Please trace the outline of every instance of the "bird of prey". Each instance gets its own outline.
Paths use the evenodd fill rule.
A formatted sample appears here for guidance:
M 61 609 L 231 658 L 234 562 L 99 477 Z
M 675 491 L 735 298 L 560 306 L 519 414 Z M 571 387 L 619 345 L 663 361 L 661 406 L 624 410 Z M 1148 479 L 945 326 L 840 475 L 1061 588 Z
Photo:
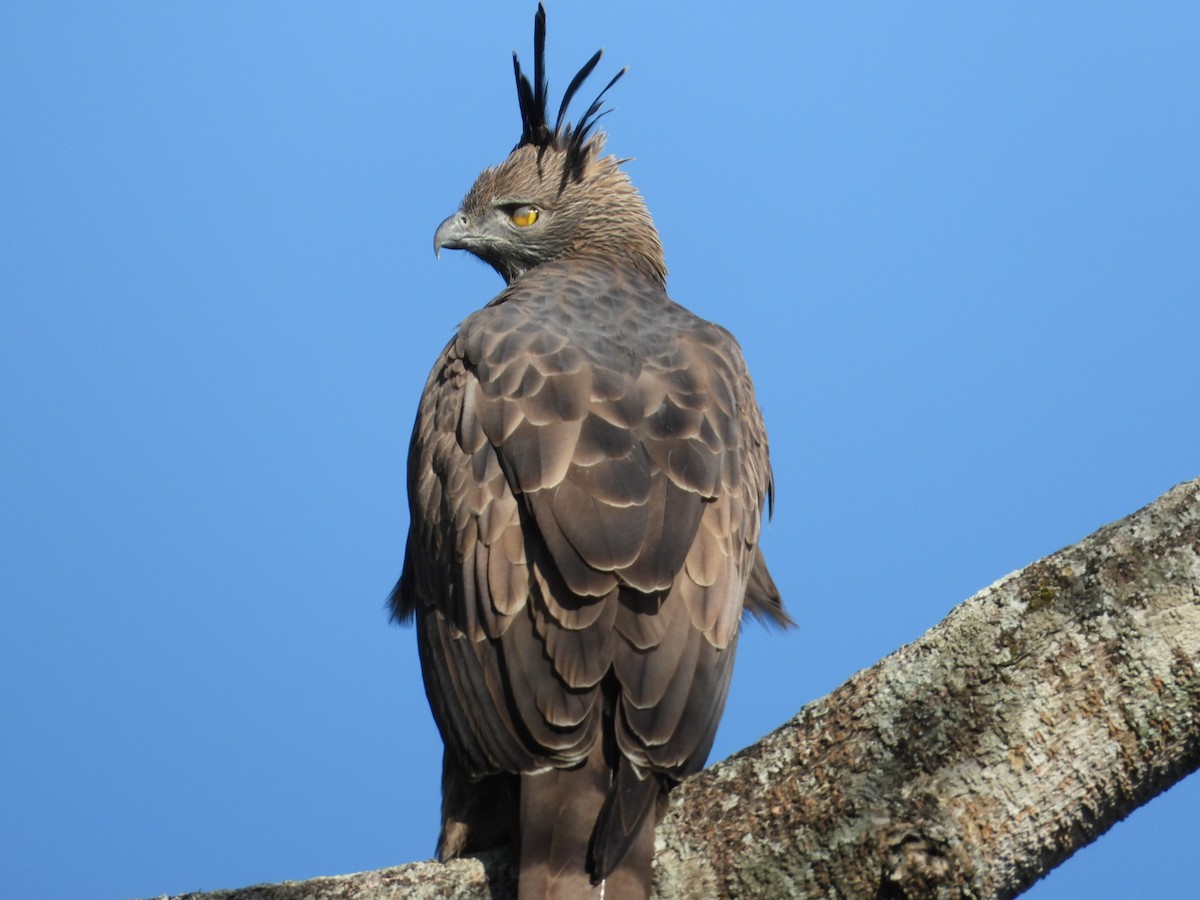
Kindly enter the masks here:
M 595 126 L 612 79 L 575 125 L 565 120 L 569 103 L 602 56 L 598 51 L 570 82 L 554 120 L 549 117 L 544 55 L 546 14 L 540 6 L 535 17 L 533 81 L 513 58 L 522 126 L 520 141 L 502 163 L 481 173 L 461 204 L 435 231 L 435 249 L 464 249 L 490 264 L 506 281 L 504 291 L 465 319 L 434 365 L 420 402 L 408 456 L 409 531 L 402 575 L 390 599 L 394 619 L 415 621 L 426 691 L 444 742 L 442 827 L 437 852 L 442 860 L 509 842 L 520 856 L 519 896 L 636 898 L 649 895 L 654 829 L 673 783 L 704 766 L 725 703 L 743 609 L 780 624 L 789 622 L 758 546 L 763 507 L 774 501 L 766 432 L 740 348 L 730 333 L 669 299 L 662 245 L 646 206 Z

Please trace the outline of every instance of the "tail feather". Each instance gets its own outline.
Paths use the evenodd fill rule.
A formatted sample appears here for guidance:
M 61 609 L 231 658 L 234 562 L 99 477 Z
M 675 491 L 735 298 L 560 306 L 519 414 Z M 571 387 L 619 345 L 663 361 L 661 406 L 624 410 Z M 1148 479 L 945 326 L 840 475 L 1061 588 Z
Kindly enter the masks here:
M 599 743 L 584 765 L 574 769 L 557 769 L 521 776 L 520 805 L 521 830 L 518 900 L 645 900 L 650 894 L 656 808 L 660 785 L 653 774 L 640 779 L 628 763 L 618 770 L 616 782 Z
M 555 769 L 521 776 L 520 818 L 521 828 L 518 900 L 564 900 L 568 898 L 600 898 L 604 896 L 591 882 L 587 868 L 587 850 L 593 827 L 604 801 L 610 777 L 601 757 L 599 767 L 590 759 L 584 766 L 574 769 Z
M 615 781 L 609 789 L 595 826 L 591 848 L 591 869 L 594 879 L 604 879 L 620 869 L 649 873 L 653 852 L 653 831 L 657 820 L 656 807 L 660 791 L 660 780 L 651 773 L 640 773 L 626 761 L 622 759 Z M 625 893 L 612 895 L 625 898 Z

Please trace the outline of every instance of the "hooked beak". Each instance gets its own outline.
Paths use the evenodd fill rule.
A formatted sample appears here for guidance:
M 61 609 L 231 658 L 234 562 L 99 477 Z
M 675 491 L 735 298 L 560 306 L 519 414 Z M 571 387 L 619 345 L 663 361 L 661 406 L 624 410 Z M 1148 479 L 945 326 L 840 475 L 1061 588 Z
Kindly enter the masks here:
M 456 249 L 466 249 L 469 235 L 469 221 L 465 213 L 459 210 L 443 221 L 438 227 L 435 233 L 434 242 L 435 257 L 440 257 L 441 248 Z

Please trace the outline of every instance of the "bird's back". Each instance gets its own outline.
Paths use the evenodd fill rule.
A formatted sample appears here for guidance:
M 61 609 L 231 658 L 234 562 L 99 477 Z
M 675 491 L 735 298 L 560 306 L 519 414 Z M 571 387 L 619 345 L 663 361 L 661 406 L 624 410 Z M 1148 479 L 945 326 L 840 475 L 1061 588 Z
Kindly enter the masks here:
M 745 589 L 759 558 L 754 548 L 769 472 L 763 427 L 737 345 L 727 333 L 669 300 L 660 285 L 634 272 L 584 258 L 542 265 L 516 281 L 491 304 L 468 317 L 430 376 L 410 454 L 414 533 L 425 538 L 410 549 L 398 602 L 419 615 L 430 697 L 447 742 L 458 748 L 466 776 L 579 766 L 579 783 L 566 789 L 561 778 L 535 776 L 523 785 L 522 806 L 537 805 L 544 824 L 547 807 L 581 811 L 580 801 L 591 794 L 588 831 L 602 818 L 592 851 L 615 867 L 650 820 L 662 786 L 703 766 L 723 707 Z M 550 793 L 537 799 L 539 782 Z

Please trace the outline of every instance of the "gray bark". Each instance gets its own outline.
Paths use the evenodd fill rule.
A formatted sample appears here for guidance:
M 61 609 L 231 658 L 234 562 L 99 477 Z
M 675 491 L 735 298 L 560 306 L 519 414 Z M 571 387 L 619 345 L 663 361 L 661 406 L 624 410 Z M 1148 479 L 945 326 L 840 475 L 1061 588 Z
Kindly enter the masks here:
M 688 780 L 673 793 L 670 811 L 658 831 L 655 883 L 658 898 L 736 897 L 905 898 L 1006 898 L 1014 895 L 1200 764 L 1200 489 L 1200 479 L 1178 486 L 1144 509 L 996 583 L 964 602 L 927 634 L 856 676 L 753 746 Z M 406 897 L 514 897 L 515 871 L 511 854 L 497 853 L 444 865 L 426 862 L 361 874 L 187 896 L 191 900 L 298 900 Z

